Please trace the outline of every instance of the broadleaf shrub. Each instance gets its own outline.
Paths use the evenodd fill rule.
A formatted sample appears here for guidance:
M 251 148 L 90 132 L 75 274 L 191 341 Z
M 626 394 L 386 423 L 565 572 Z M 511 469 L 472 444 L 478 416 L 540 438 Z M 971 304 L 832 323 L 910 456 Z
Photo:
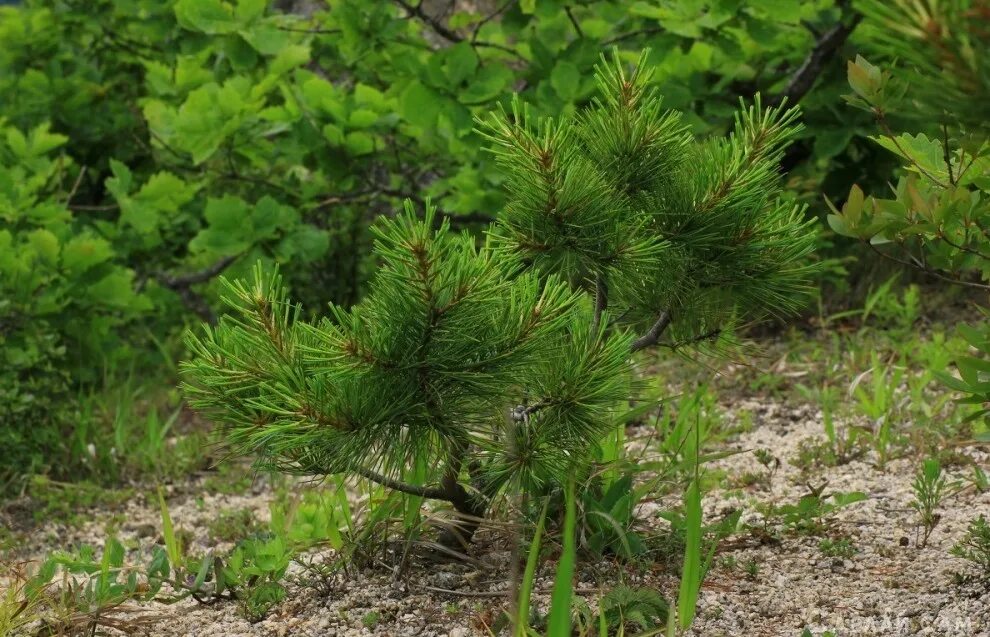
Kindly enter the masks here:
M 92 380 L 101 367 L 92 363 L 101 359 L 102 352 L 122 353 L 121 330 L 151 308 L 150 300 L 133 289 L 134 272 L 119 263 L 111 243 L 91 231 L 80 231 L 78 219 L 65 205 L 67 181 L 75 171 L 66 157 L 55 154 L 67 139 L 51 132 L 46 124 L 25 132 L 10 126 L 0 126 L 0 364 L 0 445 L 5 453 L 4 471 L 42 468 L 65 460 L 63 443 L 72 418 L 64 402 L 73 394 L 70 378 Z
M 60 230 L 39 226 L 34 235 L 8 213 L 1 222 L 20 268 L 33 261 L 53 231 L 62 251 L 86 253 L 76 265 L 97 258 L 84 276 L 67 271 L 62 294 L 77 310 L 95 302 L 84 321 L 70 324 L 71 312 L 54 314 L 11 293 L 6 313 L 20 317 L 19 348 L 39 353 L 18 362 L 20 378 L 62 378 L 64 391 L 29 383 L 50 409 L 72 409 L 80 385 L 103 382 L 104 370 L 160 367 L 160 356 L 192 320 L 214 320 L 220 307 L 217 275 L 245 276 L 254 262 L 279 263 L 286 282 L 312 318 L 324 314 L 328 301 L 346 307 L 360 300 L 375 269 L 370 224 L 409 197 L 421 206 L 428 195 L 454 228 L 480 227 L 508 202 L 494 158 L 486 152 L 474 119 L 520 94 L 534 116 L 577 112 L 597 90 L 591 72 L 602 50 L 615 46 L 628 63 L 648 44 L 654 83 L 695 134 L 718 135 L 731 127 L 737 98 L 761 91 L 776 105 L 784 96 L 803 100 L 809 129 L 796 132 L 792 152 L 780 159 L 789 169 L 800 165 L 806 187 L 831 181 L 844 160 L 879 151 L 853 137 L 858 122 L 837 119 L 832 104 L 843 80 L 835 58 L 857 23 L 845 2 L 777 2 L 773 8 L 747 3 L 667 9 L 609 1 L 509 3 L 491 9 L 461 5 L 447 15 L 399 1 L 334 0 L 314 9 L 245 0 L 26 0 L 0 9 L 0 117 L 14 133 L 5 134 L 7 170 L 37 175 L 36 164 L 45 153 L 57 164 L 54 183 L 33 191 L 30 207 L 51 208 L 67 218 Z M 44 152 L 31 134 L 45 126 L 61 143 Z

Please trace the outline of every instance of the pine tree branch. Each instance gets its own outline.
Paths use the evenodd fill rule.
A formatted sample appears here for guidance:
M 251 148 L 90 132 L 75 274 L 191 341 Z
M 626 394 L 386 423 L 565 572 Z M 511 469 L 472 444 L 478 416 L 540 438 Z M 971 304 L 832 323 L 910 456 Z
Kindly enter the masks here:
M 604 274 L 600 273 L 596 277 L 596 289 L 594 317 L 592 327 L 592 332 L 596 334 L 599 330 L 602 316 L 608 305 L 608 285 L 606 280 Z
M 658 343 L 658 346 L 667 348 L 672 350 L 676 350 L 680 348 L 696 344 L 709 340 L 717 339 L 721 335 L 722 331 L 720 328 L 717 328 L 705 333 L 682 341 L 665 343 Z
M 444 500 L 449 501 L 448 493 L 445 489 L 438 487 L 429 487 L 414 485 L 390 478 L 386 476 L 362 467 L 355 467 L 354 472 L 363 477 L 384 487 L 410 495 L 431 499 Z
M 671 317 L 669 312 L 664 311 L 650 329 L 643 335 L 635 340 L 631 345 L 631 352 L 635 352 L 658 343 L 660 337 L 670 324 Z
M 532 415 L 546 407 L 550 406 L 552 402 L 548 400 L 543 400 L 531 405 L 519 405 L 512 410 L 510 415 L 513 421 L 518 422 L 524 422 Z
M 778 106 L 785 102 L 792 105 L 798 103 L 810 90 L 821 73 L 863 18 L 862 14 L 854 13 L 847 23 L 840 18 L 839 22 L 823 33 L 818 36 L 815 44 L 802 63 L 792 75 L 783 91 L 769 100 L 769 106 Z

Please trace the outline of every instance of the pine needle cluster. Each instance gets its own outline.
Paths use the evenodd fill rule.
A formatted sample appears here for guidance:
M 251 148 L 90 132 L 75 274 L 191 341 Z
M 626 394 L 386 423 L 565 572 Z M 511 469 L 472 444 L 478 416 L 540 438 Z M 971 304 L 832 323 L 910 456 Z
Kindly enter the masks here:
M 797 109 L 762 108 L 758 95 L 753 105 L 740 109 L 730 136 L 697 143 L 676 112 L 664 110 L 642 61 L 629 73 L 616 56 L 600 65 L 597 77 L 602 96 L 575 117 L 534 121 L 517 101 L 509 112 L 494 113 L 483 125 L 497 160 L 506 172 L 511 199 L 494 230 L 503 251 L 542 272 L 558 274 L 575 285 L 595 290 L 600 307 L 608 306 L 621 323 L 646 336 L 654 326 L 666 330 L 682 343 L 718 333 L 735 320 L 788 315 L 803 304 L 813 264 L 806 260 L 815 243 L 814 221 L 783 196 L 779 165 L 784 149 L 800 129 Z
M 239 452 L 257 454 L 262 464 L 276 470 L 309 475 L 351 473 L 394 484 L 414 466 L 443 468 L 457 478 L 468 459 L 486 473 L 486 489 L 496 490 L 512 482 L 529 488 L 562 477 L 574 458 L 585 456 L 589 446 L 606 432 L 613 404 L 627 396 L 629 335 L 592 328 L 579 294 L 555 276 L 542 278 L 502 259 L 489 244 L 477 248 L 472 237 L 452 233 L 446 221 L 435 231 L 435 210 L 429 206 L 420 218 L 408 202 L 404 214 L 377 225 L 375 250 L 382 263 L 364 300 L 349 310 L 333 306 L 330 316 L 313 325 L 299 320 L 299 309 L 289 302 L 277 276 L 258 271 L 253 285 L 228 281 L 225 301 L 233 310 L 218 325 L 188 339 L 194 356 L 185 366 L 191 403 L 227 426 L 227 441 Z M 425 488 L 426 494 L 447 499 L 452 494 Z M 526 402 L 539 399 L 538 408 Z
M 739 318 L 786 314 L 798 307 L 807 286 L 814 235 L 800 210 L 783 199 L 777 162 L 797 128 L 795 110 L 761 108 L 759 102 L 741 111 L 729 138 L 697 142 L 674 112 L 664 110 L 642 65 L 628 73 L 616 57 L 598 69 L 601 96 L 576 117 L 535 121 L 519 102 L 481 124 L 506 178 L 511 200 L 480 246 L 473 237 L 453 233 L 428 204 L 422 217 L 407 202 L 405 212 L 376 226 L 375 255 L 382 264 L 365 298 L 352 308 L 332 307 L 328 317 L 314 324 L 302 321 L 276 274 L 257 272 L 254 283 L 226 282 L 229 312 L 216 326 L 188 339 L 193 355 L 184 366 L 191 402 L 226 427 L 226 439 L 237 452 L 254 454 L 269 468 L 306 475 L 353 473 L 407 493 L 448 500 L 462 513 L 482 514 L 500 490 L 537 489 L 559 481 L 575 467 L 586 467 L 596 445 L 613 424 L 613 409 L 630 396 L 633 351 L 665 342 L 665 333 L 685 341 L 708 339 Z M 425 467 L 426 481 L 411 481 Z

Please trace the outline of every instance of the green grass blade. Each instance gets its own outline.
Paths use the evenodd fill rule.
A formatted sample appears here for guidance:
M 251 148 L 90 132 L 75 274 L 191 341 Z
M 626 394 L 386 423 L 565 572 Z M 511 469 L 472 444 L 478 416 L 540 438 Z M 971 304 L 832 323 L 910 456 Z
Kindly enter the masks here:
M 536 569 L 538 564 L 541 545 L 549 499 L 547 499 L 542 508 L 539 520 L 529 547 L 526 564 L 521 582 L 515 618 L 515 634 L 520 637 L 525 637 L 528 623 L 530 602 L 535 582 Z
M 162 523 L 162 533 L 166 548 L 166 553 L 171 563 L 172 570 L 180 568 L 181 548 L 178 538 L 175 534 L 171 518 L 165 500 L 163 489 L 159 485 L 158 490 L 158 497 L 161 511 Z
M 678 615 L 681 629 L 686 629 L 693 623 L 697 598 L 700 590 L 702 565 L 701 559 L 702 514 L 700 488 L 696 477 L 691 483 L 685 495 L 685 514 L 686 540 L 685 553 L 678 602 Z
M 576 511 L 574 478 L 572 476 L 567 487 L 563 541 L 563 550 L 557 568 L 552 594 L 547 637 L 571 637 L 571 603 L 573 592 L 573 578 L 575 570 L 576 554 Z

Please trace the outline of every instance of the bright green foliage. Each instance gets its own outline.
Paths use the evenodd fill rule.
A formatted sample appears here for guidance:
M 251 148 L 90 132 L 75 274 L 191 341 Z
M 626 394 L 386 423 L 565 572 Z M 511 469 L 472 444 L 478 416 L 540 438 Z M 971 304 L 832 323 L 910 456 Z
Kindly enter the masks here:
M 64 444 L 72 419 L 63 402 L 70 395 L 69 370 L 81 378 L 100 372 L 91 362 L 101 359 L 101 352 L 119 352 L 123 326 L 150 308 L 149 300 L 133 290 L 133 272 L 115 262 L 111 243 L 93 231 L 80 230 L 78 221 L 65 205 L 72 168 L 68 161 L 53 154 L 67 140 L 41 125 L 25 133 L 0 122 L 0 447 L 5 451 L 0 476 L 9 471 L 38 469 L 66 461 Z
M 938 458 L 926 458 L 911 484 L 914 498 L 910 505 L 917 511 L 923 531 L 921 546 L 925 546 L 934 528 L 940 520 L 940 516 L 937 512 L 943 500 L 957 485 L 950 485 L 944 476 Z
M 639 494 L 633 489 L 633 476 L 628 473 L 611 483 L 602 493 L 598 485 L 591 485 L 581 493 L 581 521 L 584 547 L 593 554 L 600 555 L 611 554 L 630 559 L 642 554 L 645 550 L 642 536 L 633 529 L 635 521 L 634 510 L 640 499 Z
M 952 553 L 957 556 L 973 562 L 980 570 L 980 576 L 990 581 L 990 525 L 985 516 L 981 515 L 970 521 L 965 535 L 959 543 L 952 548 Z
M 56 152 L 58 178 L 33 194 L 38 206 L 75 212 L 57 239 L 73 268 L 89 270 L 82 285 L 54 286 L 73 307 L 95 304 L 84 321 L 70 323 L 73 311 L 59 312 L 58 325 L 45 326 L 54 315 L 32 307 L 23 324 L 38 333 L 16 347 L 37 351 L 21 376 L 72 377 L 64 397 L 56 385 L 17 381 L 55 408 L 108 370 L 141 369 L 167 351 L 191 313 L 212 320 L 218 305 L 217 272 L 245 276 L 254 261 L 279 262 L 293 293 L 312 314 L 321 314 L 328 300 L 348 306 L 360 299 L 371 270 L 369 225 L 378 213 L 395 209 L 400 199 L 428 194 L 457 225 L 488 218 L 506 202 L 491 157 L 483 152 L 473 118 L 507 101 L 516 90 L 537 114 L 575 112 L 596 91 L 591 71 L 603 49 L 616 45 L 627 62 L 646 45 L 652 46 L 653 83 L 667 95 L 667 105 L 684 109 L 684 124 L 699 133 L 719 133 L 729 124 L 738 95 L 781 95 L 814 46 L 818 36 L 850 13 L 834 0 L 727 3 L 581 2 L 502 3 L 490 14 L 471 7 L 436 16 L 430 8 L 397 1 L 336 0 L 298 16 L 254 0 L 25 0 L 0 10 L 0 120 L 22 134 L 3 135 L 16 162 L 3 165 L 35 173 L 34 160 L 18 156 L 41 125 L 64 139 Z M 847 153 L 855 125 L 837 122 L 830 95 L 839 87 L 833 55 L 807 100 L 807 112 L 823 134 L 804 133 L 791 165 L 810 155 L 813 182 L 824 159 Z M 21 266 L 52 247 L 47 235 L 35 234 L 32 243 L 5 217 L 0 228 L 12 233 L 10 247 Z M 61 336 L 75 330 L 84 335 L 78 347 Z M 102 287 L 93 287 L 97 270 L 105 276 Z M 105 304 L 117 307 L 111 318 L 103 311 Z M 54 452 L 47 443 L 34 456 Z
M 254 283 L 228 282 L 226 300 L 234 312 L 188 342 L 195 357 L 184 365 L 191 402 L 227 426 L 227 439 L 236 451 L 256 453 L 267 467 L 304 474 L 355 473 L 415 495 L 461 500 L 452 490 L 464 468 L 470 468 L 473 487 L 489 497 L 503 489 L 530 490 L 563 480 L 573 468 L 584 469 L 594 447 L 610 428 L 615 404 L 629 396 L 630 351 L 657 344 L 672 318 L 680 334 L 709 339 L 737 318 L 782 314 L 797 307 L 812 269 L 804 261 L 815 239 L 799 209 L 781 199 L 776 163 L 793 129 L 794 111 L 746 109 L 731 138 L 697 145 L 647 87 L 642 69 L 629 75 L 616 59 L 598 70 L 603 96 L 574 120 L 491 119 L 488 129 L 507 179 L 512 200 L 481 247 L 470 236 L 453 234 L 429 205 L 420 221 L 409 204 L 397 219 L 382 219 L 376 227 L 375 255 L 382 263 L 365 298 L 349 310 L 334 305 L 330 318 L 312 324 L 303 322 L 276 275 L 265 275 L 259 266 Z M 406 484 L 416 467 L 427 467 L 427 488 Z M 582 289 L 592 276 L 599 282 L 593 309 Z M 612 319 L 637 328 L 655 323 L 640 340 Z M 619 309 L 612 313 L 605 307 L 609 297 Z
M 940 131 L 913 134 L 894 134 L 887 120 L 887 112 L 898 107 L 906 86 L 900 83 L 903 78 L 860 58 L 849 64 L 849 82 L 855 93 L 846 99 L 855 106 L 872 111 L 883 134 L 872 139 L 898 156 L 904 164 L 904 172 L 888 198 L 865 195 L 862 189 L 854 185 L 840 211 L 834 207 L 827 221 L 837 233 L 858 239 L 882 257 L 940 280 L 982 290 L 990 289 L 990 145 L 984 127 L 967 128 L 966 110 L 955 111 Z M 949 386 L 968 395 L 964 402 L 978 404 L 987 402 L 990 391 L 987 361 L 983 358 L 990 350 L 990 338 L 985 329 L 963 328 L 959 330 L 978 355 L 960 357 L 955 361 L 959 378 L 939 372 L 940 379 Z M 942 99 L 921 91 L 917 104 L 932 99 L 927 108 L 934 108 Z M 927 68 L 915 59 L 917 65 L 906 72 L 907 79 Z
M 672 322 L 672 331 L 679 340 L 710 338 L 740 317 L 784 316 L 801 306 L 813 268 L 805 260 L 816 239 L 800 207 L 783 197 L 777 166 L 785 147 L 799 129 L 796 110 L 762 109 L 759 102 L 739 112 L 731 136 L 698 143 L 687 131 L 678 113 L 661 108 L 661 98 L 651 89 L 644 57 L 639 68 L 628 74 L 616 57 L 598 72 L 601 96 L 577 116 L 535 121 L 521 106 L 491 117 L 485 124 L 498 162 L 506 173 L 510 200 L 495 231 L 503 251 L 545 273 L 555 273 L 578 285 L 594 279 L 613 313 L 641 334 L 662 317 Z
M 979 410 L 974 413 L 974 417 L 982 416 L 985 420 L 990 411 L 986 406 L 990 401 L 990 363 L 987 359 L 990 355 L 990 330 L 985 324 L 979 328 L 960 326 L 959 331 L 972 350 L 972 354 L 957 357 L 954 361 L 958 377 L 944 372 L 938 372 L 939 379 L 950 388 L 962 393 L 966 396 L 961 402 L 979 406 Z M 985 430 L 981 437 L 987 440 L 988 434 Z
M 863 25 L 864 39 L 872 52 L 886 61 L 898 63 L 900 77 L 910 89 L 911 107 L 901 114 L 930 123 L 958 123 L 973 130 L 986 129 L 988 125 L 985 106 L 990 96 L 990 68 L 986 63 L 990 50 L 990 39 L 986 24 L 990 11 L 990 4 L 985 0 L 858 0 L 854 5 L 866 18 Z
M 282 14 L 256 1 L 113 0 L 50 2 L 27 0 L 22 7 L 0 8 L 0 114 L 22 129 L 51 120 L 54 129 L 69 137 L 68 152 L 88 171 L 74 200 L 79 205 L 121 207 L 94 217 L 126 220 L 111 239 L 121 256 L 150 271 L 199 269 L 221 255 L 256 246 L 240 263 L 250 264 L 258 257 L 326 259 L 316 272 L 286 273 L 314 309 L 329 299 L 348 304 L 357 300 L 366 269 L 368 208 L 378 212 L 425 188 L 446 212 L 487 216 L 503 202 L 490 161 L 480 151 L 472 120 L 518 89 L 538 113 L 572 112 L 596 90 L 590 73 L 602 50 L 614 44 L 632 52 L 650 44 L 656 83 L 696 132 L 720 131 L 733 114 L 736 97 L 761 90 L 777 94 L 814 44 L 814 32 L 835 23 L 842 11 L 830 0 L 759 3 L 680 3 L 674 8 L 600 1 L 570 7 L 555 1 L 506 5 L 490 15 L 467 9 L 436 17 L 423 7 L 412 13 L 398 1 L 337 0 L 309 16 Z M 278 227 L 282 240 L 276 248 L 268 231 L 244 228 L 224 244 L 203 240 L 186 250 L 191 237 L 214 222 L 204 216 L 210 200 L 238 196 L 250 209 L 268 196 L 295 210 L 305 224 L 284 220 Z M 827 128 L 830 148 L 814 149 L 815 158 L 840 153 L 852 136 L 847 126 L 836 126 L 830 99 L 821 99 L 813 110 Z M 839 85 L 828 77 L 829 93 Z
M 610 404 L 624 396 L 629 337 L 590 332 L 574 293 L 557 279 L 540 280 L 497 258 L 491 246 L 476 248 L 470 237 L 451 234 L 447 223 L 434 232 L 435 211 L 430 207 L 420 221 L 409 204 L 404 215 L 377 226 L 376 254 L 385 264 L 372 281 L 369 295 L 351 310 L 333 307 L 333 317 L 310 326 L 298 320 L 298 310 L 288 303 L 278 277 L 258 273 L 254 285 L 228 284 L 228 299 L 236 313 L 189 343 L 197 358 L 185 365 L 193 404 L 229 425 L 228 441 L 240 450 L 260 453 L 263 462 L 282 470 L 312 474 L 377 471 L 399 476 L 419 458 L 433 468 L 462 462 L 466 448 L 475 449 L 494 483 L 519 480 L 529 485 L 560 476 L 607 429 Z M 525 401 L 527 391 L 542 398 L 546 406 L 527 425 L 505 430 L 504 413 Z
M 669 612 L 669 605 L 659 592 L 650 588 L 635 588 L 625 585 L 619 585 L 607 592 L 599 602 L 599 614 L 607 627 L 620 631 L 629 625 L 641 631 L 647 631 L 666 625 Z
M 848 97 L 853 104 L 873 111 L 879 120 L 882 134 L 871 139 L 898 156 L 905 166 L 905 174 L 898 180 L 891 197 L 866 196 L 858 186 L 853 186 L 841 210 L 834 209 L 828 221 L 835 232 L 862 240 L 882 255 L 942 278 L 968 283 L 968 276 L 974 272 L 984 279 L 990 278 L 990 247 L 986 232 L 990 226 L 990 146 L 984 134 L 967 135 L 958 128 L 943 130 L 941 140 L 924 134 L 893 134 L 886 122 L 885 108 L 902 91 L 889 73 L 860 58 L 849 64 L 849 80 L 855 94 Z

